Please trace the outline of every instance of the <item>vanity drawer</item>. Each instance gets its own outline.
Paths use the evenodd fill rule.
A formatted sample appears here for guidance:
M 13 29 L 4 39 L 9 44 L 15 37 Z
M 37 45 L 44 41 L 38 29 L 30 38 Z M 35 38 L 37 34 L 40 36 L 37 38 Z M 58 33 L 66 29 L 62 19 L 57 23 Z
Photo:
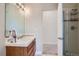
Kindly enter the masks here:
M 28 55 L 28 51 L 26 47 L 25 47 L 23 52 L 24 56 L 27 56 Z
M 22 47 L 17 47 L 7 46 L 6 49 L 6 55 L 9 56 L 23 56 L 24 54 L 24 48 Z
M 32 41 L 32 43 L 27 47 L 28 51 L 35 45 L 35 41 L 36 40 Z

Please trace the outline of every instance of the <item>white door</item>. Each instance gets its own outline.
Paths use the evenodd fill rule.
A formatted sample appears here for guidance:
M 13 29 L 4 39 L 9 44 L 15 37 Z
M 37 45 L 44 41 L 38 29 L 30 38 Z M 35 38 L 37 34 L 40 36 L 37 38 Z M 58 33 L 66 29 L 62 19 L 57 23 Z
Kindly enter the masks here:
M 58 45 L 58 55 L 61 56 L 63 55 L 63 12 L 62 8 L 63 10 L 62 5 L 60 2 L 58 5 L 58 13 L 57 26 L 57 33 Z
M 43 44 L 50 44 L 57 45 L 57 39 L 56 38 L 57 34 L 57 30 L 56 32 L 57 26 L 56 28 L 57 24 L 57 10 L 52 10 L 54 11 L 44 11 L 43 14 L 43 24 L 42 22 L 43 26 L 43 42 L 42 40 Z

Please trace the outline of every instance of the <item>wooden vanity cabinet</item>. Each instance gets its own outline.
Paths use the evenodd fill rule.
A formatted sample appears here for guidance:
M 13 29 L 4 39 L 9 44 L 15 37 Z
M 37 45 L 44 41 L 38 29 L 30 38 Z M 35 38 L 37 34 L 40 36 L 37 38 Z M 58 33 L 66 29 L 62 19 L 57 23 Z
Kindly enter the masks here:
M 14 46 L 6 46 L 6 56 L 34 56 L 35 55 L 36 47 L 36 43 L 35 38 L 29 45 L 28 47 L 24 47 Z

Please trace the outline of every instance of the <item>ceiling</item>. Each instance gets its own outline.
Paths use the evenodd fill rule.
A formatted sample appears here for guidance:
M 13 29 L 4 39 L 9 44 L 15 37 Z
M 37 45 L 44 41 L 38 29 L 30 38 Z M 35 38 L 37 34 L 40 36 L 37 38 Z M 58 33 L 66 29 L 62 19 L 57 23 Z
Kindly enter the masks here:
M 31 7 L 42 8 L 42 10 L 54 10 L 55 8 L 55 11 L 58 7 L 58 4 L 56 3 L 24 3 L 22 4 L 26 7 Z

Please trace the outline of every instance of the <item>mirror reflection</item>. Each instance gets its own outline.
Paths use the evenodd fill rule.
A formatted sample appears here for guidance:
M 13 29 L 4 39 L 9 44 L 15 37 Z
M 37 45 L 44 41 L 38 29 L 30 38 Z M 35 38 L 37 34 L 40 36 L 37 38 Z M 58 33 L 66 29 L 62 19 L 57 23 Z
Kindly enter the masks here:
M 5 36 L 8 37 L 14 29 L 15 31 L 17 35 L 17 36 L 24 33 L 25 32 L 24 27 L 25 29 L 25 19 L 23 11 L 24 13 L 24 11 L 20 9 L 22 8 L 17 7 L 20 5 L 18 4 L 6 4 L 6 9 L 5 7 L 6 16 L 5 14 L 6 19 L 6 23 L 5 26 L 6 24 L 5 32 Z

